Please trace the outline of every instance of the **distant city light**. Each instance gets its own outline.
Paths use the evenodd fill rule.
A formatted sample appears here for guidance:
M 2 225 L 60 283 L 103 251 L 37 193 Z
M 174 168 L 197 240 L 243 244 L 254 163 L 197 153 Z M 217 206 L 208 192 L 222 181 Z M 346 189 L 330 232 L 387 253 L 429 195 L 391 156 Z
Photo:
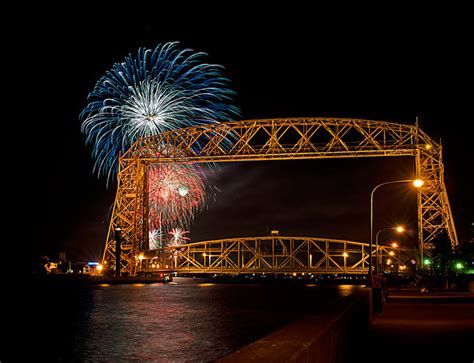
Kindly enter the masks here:
M 456 269 L 459 269 L 457 270 L 462 269 L 464 268 L 462 267 L 464 267 L 462 263 L 459 262 L 455 264 Z
M 432 262 L 428 259 L 425 259 L 424 262 L 425 265 L 430 265 L 431 263 Z
M 90 266 L 98 266 L 99 264 L 99 262 L 88 262 L 87 264 Z

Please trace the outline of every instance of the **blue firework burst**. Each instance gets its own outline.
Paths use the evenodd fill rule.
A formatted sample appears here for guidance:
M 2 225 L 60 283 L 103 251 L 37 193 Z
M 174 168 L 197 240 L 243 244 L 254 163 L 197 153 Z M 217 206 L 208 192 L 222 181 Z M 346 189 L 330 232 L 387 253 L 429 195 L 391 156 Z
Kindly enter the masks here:
M 206 54 L 189 49 L 182 49 L 177 41 L 158 45 L 154 50 L 150 49 L 140 48 L 136 57 L 128 56 L 123 63 L 116 63 L 97 83 L 88 97 L 88 104 L 81 113 L 80 117 L 83 122 L 81 130 L 86 134 L 86 143 L 93 145 L 92 155 L 95 161 L 94 170 L 100 176 L 105 175 L 108 183 L 118 170 L 118 158 L 120 153 L 124 153 L 140 137 L 153 136 L 165 131 L 196 125 L 232 120 L 239 115 L 239 109 L 233 105 L 234 92 L 229 88 L 229 81 L 223 74 L 223 66 L 205 63 Z

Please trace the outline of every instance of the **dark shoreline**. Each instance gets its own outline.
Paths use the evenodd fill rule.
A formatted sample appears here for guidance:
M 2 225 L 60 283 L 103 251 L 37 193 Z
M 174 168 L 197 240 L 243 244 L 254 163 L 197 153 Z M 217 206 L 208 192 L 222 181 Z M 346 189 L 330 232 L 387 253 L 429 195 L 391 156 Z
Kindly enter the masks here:
M 139 284 L 162 283 L 167 283 L 172 281 L 172 275 L 154 276 L 135 276 L 113 277 L 99 276 L 81 275 L 53 274 L 51 275 L 33 275 L 33 283 L 40 284 L 48 284 L 53 285 L 57 284 L 80 285 L 94 285 L 107 284 L 111 285 L 118 284 Z

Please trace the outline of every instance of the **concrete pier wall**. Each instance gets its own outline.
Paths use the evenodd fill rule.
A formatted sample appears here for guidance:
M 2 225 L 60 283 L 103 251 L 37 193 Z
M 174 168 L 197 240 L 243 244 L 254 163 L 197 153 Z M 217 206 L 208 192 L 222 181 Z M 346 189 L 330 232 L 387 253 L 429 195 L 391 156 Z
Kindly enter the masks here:
M 217 362 L 247 362 L 251 361 L 274 362 L 323 362 L 328 363 L 350 361 L 351 354 L 363 348 L 364 339 L 367 335 L 368 328 L 372 317 L 372 296 L 371 289 L 366 288 L 348 297 L 349 301 L 344 305 L 342 310 L 326 316 L 308 316 L 285 327 L 221 359 Z

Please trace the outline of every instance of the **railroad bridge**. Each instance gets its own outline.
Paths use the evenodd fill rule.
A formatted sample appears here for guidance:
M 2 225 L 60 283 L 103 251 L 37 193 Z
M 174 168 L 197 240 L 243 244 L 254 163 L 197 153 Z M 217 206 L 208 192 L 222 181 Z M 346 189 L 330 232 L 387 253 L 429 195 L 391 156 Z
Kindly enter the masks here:
M 151 164 L 166 163 L 210 163 L 276 160 L 410 156 L 414 159 L 416 178 L 421 179 L 426 183 L 417 191 L 417 226 L 419 252 L 421 256 L 434 248 L 433 242 L 440 233 L 446 233 L 453 247 L 459 245 L 444 180 L 444 169 L 442 161 L 442 145 L 431 138 L 416 125 L 409 125 L 379 121 L 342 118 L 287 118 L 279 119 L 248 120 L 202 125 L 170 131 L 151 137 L 139 139 L 119 160 L 118 185 L 102 261 L 115 269 L 116 253 L 116 230 L 121 229 L 121 271 L 134 275 L 138 271 L 137 257 L 148 249 L 148 170 Z M 269 244 L 265 238 L 260 238 L 255 248 L 248 240 L 223 240 L 184 245 L 172 252 L 179 258 L 180 268 L 213 271 L 245 271 L 251 268 L 259 272 L 281 270 L 292 268 L 310 269 L 317 265 L 314 270 L 334 267 L 354 273 L 362 273 L 369 268 L 365 264 L 370 254 L 366 243 L 309 238 L 285 237 L 289 240 L 285 255 L 278 254 L 278 244 L 272 243 L 273 255 L 267 255 Z M 309 260 L 312 253 L 306 253 L 306 257 L 298 257 L 304 248 L 323 250 L 324 241 L 335 247 L 333 252 L 330 247 L 323 260 L 314 257 L 320 264 L 313 265 Z M 351 254 L 347 247 L 360 249 L 360 258 L 353 264 Z M 345 246 L 342 251 L 350 255 L 340 260 L 338 242 Z M 204 246 L 208 246 L 208 251 L 198 252 Z M 200 260 L 208 256 L 208 265 Z M 235 259 L 235 253 L 241 254 Z

